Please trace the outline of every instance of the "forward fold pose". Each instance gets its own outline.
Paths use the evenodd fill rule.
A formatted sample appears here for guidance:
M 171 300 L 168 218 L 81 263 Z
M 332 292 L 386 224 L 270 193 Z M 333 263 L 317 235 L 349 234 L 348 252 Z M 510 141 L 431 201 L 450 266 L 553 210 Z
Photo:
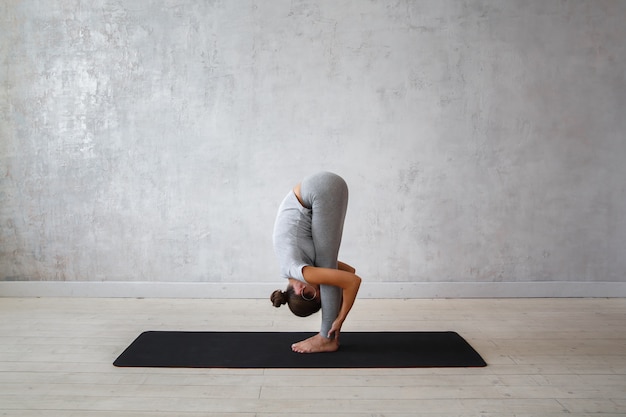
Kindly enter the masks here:
M 339 348 L 339 339 L 341 328 L 356 298 L 361 281 L 354 268 L 337 260 L 342 235 L 348 200 L 348 189 L 344 180 L 337 175 L 329 172 L 322 172 L 307 177 L 290 191 L 280 205 L 274 227 L 273 239 L 274 247 L 280 266 L 281 276 L 289 280 L 285 291 L 277 290 L 273 292 L 270 298 L 276 308 L 286 303 L 296 316 L 306 317 L 322 309 L 321 329 L 318 334 L 292 345 L 292 350 L 300 353 L 333 352 Z

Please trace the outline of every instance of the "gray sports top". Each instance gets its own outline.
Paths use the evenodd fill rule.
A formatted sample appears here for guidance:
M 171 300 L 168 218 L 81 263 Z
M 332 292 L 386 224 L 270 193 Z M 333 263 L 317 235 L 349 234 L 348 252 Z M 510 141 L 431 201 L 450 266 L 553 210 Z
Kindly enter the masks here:
M 311 223 L 312 217 L 311 209 L 302 206 L 292 190 L 284 199 L 279 207 L 274 227 L 273 238 L 274 249 L 279 263 L 281 276 L 285 278 L 294 278 L 306 283 L 302 273 L 303 266 L 314 265 L 315 255 L 315 248 L 313 243 Z

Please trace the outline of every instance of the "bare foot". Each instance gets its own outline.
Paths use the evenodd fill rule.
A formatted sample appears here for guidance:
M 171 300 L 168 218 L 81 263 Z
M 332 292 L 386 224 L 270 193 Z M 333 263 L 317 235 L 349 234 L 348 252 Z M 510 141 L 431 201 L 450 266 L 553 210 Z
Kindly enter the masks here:
M 339 344 L 336 338 L 329 339 L 324 337 L 319 333 L 309 338 L 299 342 L 292 345 L 292 351 L 300 353 L 309 353 L 332 352 L 338 350 Z

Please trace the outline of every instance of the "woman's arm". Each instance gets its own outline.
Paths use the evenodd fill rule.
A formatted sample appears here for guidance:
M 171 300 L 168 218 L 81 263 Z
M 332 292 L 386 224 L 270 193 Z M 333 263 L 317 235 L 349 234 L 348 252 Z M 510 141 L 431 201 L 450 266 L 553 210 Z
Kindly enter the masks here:
M 342 304 L 339 312 L 327 337 L 331 337 L 333 334 L 338 337 L 343 323 L 352 307 L 356 298 L 362 279 L 353 273 L 344 270 L 309 266 L 303 267 L 303 275 L 305 279 L 309 284 L 318 285 L 330 285 L 342 288 Z
M 354 274 L 356 270 L 351 266 L 347 264 L 340 261 L 338 261 L 338 269 L 345 271 L 350 272 Z

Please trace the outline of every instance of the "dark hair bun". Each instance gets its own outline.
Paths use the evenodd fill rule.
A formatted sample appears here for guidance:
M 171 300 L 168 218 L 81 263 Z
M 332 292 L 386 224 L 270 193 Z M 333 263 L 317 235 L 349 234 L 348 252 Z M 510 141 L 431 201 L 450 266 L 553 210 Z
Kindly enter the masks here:
M 275 290 L 271 295 L 270 299 L 274 307 L 279 307 L 282 305 L 287 303 L 287 293 L 280 290 Z

